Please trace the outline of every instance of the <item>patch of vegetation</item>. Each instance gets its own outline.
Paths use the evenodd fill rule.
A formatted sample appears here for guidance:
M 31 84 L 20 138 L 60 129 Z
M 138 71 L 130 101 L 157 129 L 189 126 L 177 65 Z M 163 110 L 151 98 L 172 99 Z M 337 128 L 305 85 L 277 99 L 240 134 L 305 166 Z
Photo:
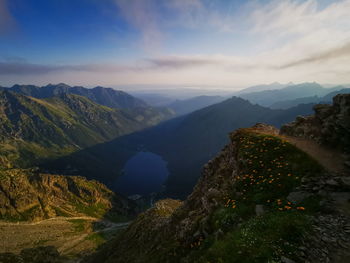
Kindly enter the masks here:
M 310 228 L 309 216 L 318 212 L 320 208 L 319 203 L 321 198 L 316 195 L 308 197 L 300 203 L 293 203 L 287 200 L 288 193 L 295 191 L 296 187 L 300 186 L 303 177 L 315 175 L 323 175 L 324 168 L 308 155 L 286 141 L 274 136 L 259 134 L 251 132 L 247 129 L 235 134 L 234 140 L 238 146 L 238 156 L 239 174 L 233 178 L 235 182 L 233 191 L 222 200 L 222 206 L 212 214 L 210 223 L 213 229 L 221 229 L 224 233 L 222 239 L 218 241 L 214 236 L 204 239 L 200 237 L 191 244 L 191 256 L 194 262 L 235 262 L 240 263 L 269 262 L 280 261 L 281 255 L 299 262 L 295 252 L 300 243 L 303 236 Z M 256 208 L 258 204 L 262 209 L 261 215 L 256 216 Z
M 101 218 L 106 215 L 107 212 L 109 208 L 108 208 L 106 204 L 100 203 L 89 204 L 81 203 L 76 203 L 75 206 L 77 211 L 91 217 Z
M 36 205 L 30 208 L 31 209 L 25 210 L 25 211 L 21 213 L 22 220 L 30 220 L 34 218 L 36 214 L 40 214 L 42 213 L 40 205 Z
M 88 225 L 88 221 L 83 219 L 70 219 L 72 220 L 68 220 L 68 222 L 72 223 L 73 227 L 75 233 L 77 233 L 85 231 Z
M 132 216 L 123 215 L 116 213 L 110 212 L 105 215 L 105 218 L 112 222 L 117 223 L 121 223 L 130 221 L 135 218 Z
M 57 216 L 68 217 L 72 216 L 64 211 L 65 210 L 58 208 L 60 207 L 51 207 L 54 209 Z
M 167 217 L 171 216 L 176 209 L 182 204 L 181 201 L 172 199 L 166 199 L 158 201 L 155 205 L 154 210 L 154 211 L 157 215 L 158 216 L 163 217 Z
M 98 246 L 99 246 L 106 242 L 107 240 L 107 239 L 104 233 L 102 232 L 98 232 L 100 233 L 93 233 L 86 237 L 86 240 L 89 240 L 93 242 Z
M 298 247 L 303 235 L 307 230 L 310 224 L 307 216 L 294 211 L 285 211 L 281 212 L 275 212 L 269 213 L 260 217 L 253 217 L 246 222 L 240 227 L 234 231 L 230 231 L 222 240 L 215 241 L 207 252 L 201 258 L 206 260 L 202 262 L 233 262 L 242 263 L 267 262 L 280 261 L 281 256 L 285 256 L 294 260 L 298 260 L 294 254 Z
M 226 207 L 239 210 L 252 204 L 259 204 L 270 209 L 282 211 L 285 210 L 306 210 L 306 207 L 298 206 L 286 200 L 287 195 L 291 192 L 298 186 L 300 186 L 302 178 L 314 175 L 322 175 L 324 172 L 324 168 L 308 155 L 286 141 L 276 137 L 267 135 L 246 132 L 242 132 L 236 135 L 239 149 L 238 156 L 240 173 L 236 178 L 234 193 L 224 201 Z

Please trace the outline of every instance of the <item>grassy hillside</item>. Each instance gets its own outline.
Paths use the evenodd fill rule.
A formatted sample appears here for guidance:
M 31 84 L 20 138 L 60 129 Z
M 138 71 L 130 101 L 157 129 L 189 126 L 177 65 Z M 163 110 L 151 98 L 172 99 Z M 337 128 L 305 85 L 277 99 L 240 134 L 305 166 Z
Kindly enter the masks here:
M 88 181 L 84 177 L 72 176 L 64 176 L 40 173 L 34 170 L 14 169 L 2 169 L 0 172 L 0 220 L 15 221 L 35 221 L 60 216 L 68 217 L 81 216 L 86 216 L 98 218 L 107 218 L 114 219 L 124 217 L 126 218 L 136 214 L 136 205 L 129 200 L 114 193 L 102 184 L 96 181 Z
M 73 94 L 83 96 L 99 104 L 107 106 L 113 108 L 119 108 L 128 109 L 140 107 L 147 107 L 147 104 L 141 100 L 136 98 L 125 92 L 117 90 L 111 88 L 97 87 L 90 89 L 78 86 L 71 87 L 71 86 L 62 83 L 55 85 L 51 84 L 41 87 L 36 86 L 32 85 L 15 85 L 7 90 L 9 90 L 20 94 L 37 98 L 47 98 L 55 96 L 62 94 Z
M 130 110 L 125 111 L 106 107 L 95 103 L 84 97 L 70 94 L 62 94 L 58 96 L 46 99 L 38 99 L 21 95 L 13 92 L 5 91 L 0 91 L 0 142 L 1 146 L 0 153 L 2 165 L 7 166 L 15 165 L 20 167 L 29 166 L 36 164 L 44 159 L 58 157 L 92 145 L 110 140 L 119 136 L 133 132 L 157 123 L 163 119 L 163 115 L 154 112 Z

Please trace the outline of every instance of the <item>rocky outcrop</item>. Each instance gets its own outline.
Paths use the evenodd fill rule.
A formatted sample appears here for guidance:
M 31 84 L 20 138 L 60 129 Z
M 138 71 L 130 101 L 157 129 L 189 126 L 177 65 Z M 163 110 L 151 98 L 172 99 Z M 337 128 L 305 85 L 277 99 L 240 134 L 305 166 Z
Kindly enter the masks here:
M 323 104 L 315 105 L 314 107 L 315 115 L 303 117 L 301 116 L 297 117 L 294 122 L 282 126 L 280 132 L 285 135 L 307 138 L 317 141 L 318 143 L 338 148 L 340 150 L 350 154 L 350 94 L 339 94 L 334 97 L 332 105 Z
M 0 171 L 0 219 L 14 221 L 29 220 L 34 221 L 59 216 L 82 216 L 101 217 L 117 215 L 130 215 L 135 213 L 136 206 L 129 200 L 115 194 L 104 185 L 95 181 L 89 181 L 83 177 L 75 176 L 65 176 L 46 174 L 42 174 L 34 170 L 9 169 Z

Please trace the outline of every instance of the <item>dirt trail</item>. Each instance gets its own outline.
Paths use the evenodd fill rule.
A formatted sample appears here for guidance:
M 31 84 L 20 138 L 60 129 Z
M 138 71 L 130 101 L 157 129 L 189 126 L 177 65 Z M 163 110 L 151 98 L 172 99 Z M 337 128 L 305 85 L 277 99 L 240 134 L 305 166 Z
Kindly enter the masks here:
M 334 175 L 348 175 L 344 166 L 345 159 L 343 154 L 341 152 L 322 146 L 316 142 L 312 140 L 303 138 L 296 137 L 277 134 L 279 132 L 275 130 L 271 131 L 267 131 L 257 130 L 255 132 L 263 134 L 276 136 L 290 143 L 308 154 L 321 164 L 327 171 Z
M 345 175 L 344 158 L 341 152 L 331 149 L 325 147 L 320 145 L 314 141 L 306 139 L 288 136 L 279 135 L 279 137 L 287 141 L 307 153 L 320 163 L 329 172 L 336 175 Z

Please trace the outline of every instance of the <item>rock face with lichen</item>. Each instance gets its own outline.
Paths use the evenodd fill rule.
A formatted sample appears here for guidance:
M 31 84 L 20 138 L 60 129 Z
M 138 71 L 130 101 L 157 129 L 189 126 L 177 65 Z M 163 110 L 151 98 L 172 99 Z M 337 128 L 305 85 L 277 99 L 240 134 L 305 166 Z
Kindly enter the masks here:
M 0 171 L 0 219 L 4 220 L 17 221 L 29 220 L 34 221 L 59 216 L 83 216 L 100 217 L 118 215 L 127 215 L 134 214 L 136 206 L 129 200 L 114 193 L 102 184 L 95 181 L 89 181 L 83 177 L 75 176 L 65 176 L 46 174 L 42 174 L 33 170 L 9 169 Z
M 346 259 L 346 249 L 337 247 L 338 240 L 343 245 L 350 241 L 349 224 L 349 217 L 334 206 L 328 195 L 340 186 L 333 183 L 331 175 L 310 156 L 278 136 L 278 130 L 268 125 L 260 124 L 248 129 L 239 129 L 230 135 L 231 141 L 216 157 L 205 165 L 201 177 L 190 196 L 183 203 L 173 200 L 163 200 L 151 209 L 142 214 L 120 235 L 94 255 L 88 258 L 84 262 L 102 262 L 106 263 L 121 262 L 170 262 L 240 262 L 335 262 L 335 258 Z M 330 229 L 337 229 L 336 233 Z M 321 246 L 319 241 L 323 237 Z

